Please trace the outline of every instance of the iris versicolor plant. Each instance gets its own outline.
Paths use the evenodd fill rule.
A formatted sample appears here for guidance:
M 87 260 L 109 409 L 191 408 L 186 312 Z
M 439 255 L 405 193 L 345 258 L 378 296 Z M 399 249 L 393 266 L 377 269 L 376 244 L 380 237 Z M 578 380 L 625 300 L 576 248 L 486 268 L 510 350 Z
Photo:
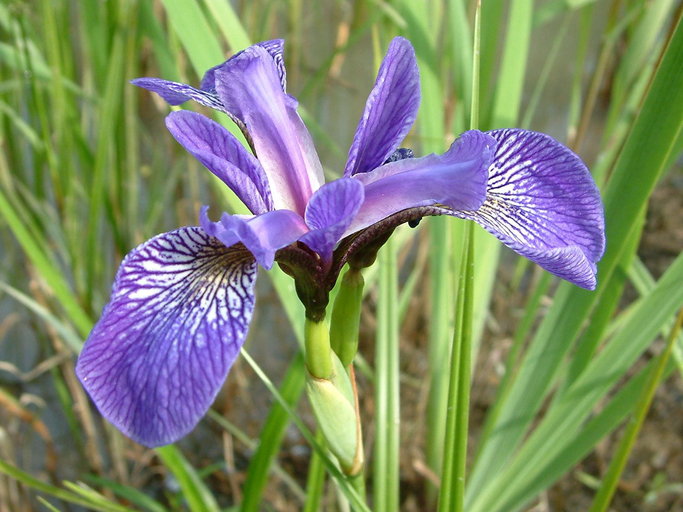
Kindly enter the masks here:
M 174 442 L 192 429 L 209 408 L 245 340 L 254 307 L 254 285 L 259 265 L 269 270 L 276 261 L 295 281 L 297 293 L 306 310 L 305 348 L 308 373 L 308 395 L 328 444 L 348 475 L 358 471 L 362 462 L 359 423 L 348 372 L 357 346 L 357 323 L 362 285 L 361 269 L 373 264 L 377 252 L 397 225 L 433 215 L 448 215 L 476 221 L 512 249 L 560 277 L 589 290 L 596 287 L 596 264 L 604 251 L 604 223 L 601 199 L 589 172 L 577 155 L 547 135 L 519 129 L 471 130 L 461 135 L 444 154 L 413 157 L 412 151 L 398 147 L 412 127 L 420 103 L 419 75 L 413 48 L 405 38 L 394 38 L 384 59 L 357 128 L 342 177 L 326 183 L 310 134 L 297 113 L 297 99 L 287 94 L 282 40 L 264 41 L 248 48 L 206 72 L 199 88 L 155 78 L 141 78 L 132 82 L 158 94 L 173 106 L 192 100 L 227 114 L 246 137 L 251 153 L 221 125 L 193 111 L 170 112 L 165 123 L 175 139 L 242 199 L 252 215 L 223 215 L 212 221 L 206 206 L 199 212 L 199 227 L 183 227 L 151 238 L 126 256 L 115 278 L 112 295 L 80 354 L 76 373 L 103 415 L 125 434 L 148 447 Z M 348 268 L 333 310 L 331 333 L 325 320 L 329 294 L 346 264 Z

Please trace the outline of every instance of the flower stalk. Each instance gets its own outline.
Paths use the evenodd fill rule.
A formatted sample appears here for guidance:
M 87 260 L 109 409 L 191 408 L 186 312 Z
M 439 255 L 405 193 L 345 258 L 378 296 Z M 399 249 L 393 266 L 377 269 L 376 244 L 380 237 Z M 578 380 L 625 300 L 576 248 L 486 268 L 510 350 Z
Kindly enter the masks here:
M 332 378 L 333 372 L 329 332 L 324 317 L 317 322 L 306 317 L 304 331 L 305 357 L 306 366 L 310 374 L 315 378 L 328 380 Z
M 360 321 L 360 317 L 364 283 L 364 279 L 361 270 L 353 267 L 348 269 L 342 278 L 339 291 L 334 303 L 331 316 L 330 337 L 331 346 L 345 368 L 351 365 L 357 351 Z

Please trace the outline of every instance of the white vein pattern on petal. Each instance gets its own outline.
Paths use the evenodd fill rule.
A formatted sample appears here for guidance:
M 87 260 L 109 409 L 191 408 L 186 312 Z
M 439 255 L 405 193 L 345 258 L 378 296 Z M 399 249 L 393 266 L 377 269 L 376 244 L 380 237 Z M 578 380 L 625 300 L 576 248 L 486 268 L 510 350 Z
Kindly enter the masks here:
M 123 262 L 111 302 L 93 333 L 99 338 L 109 337 L 110 341 L 92 349 L 79 364 L 88 368 L 81 374 L 101 410 L 109 415 L 127 433 L 136 435 L 142 424 L 152 421 L 160 438 L 177 435 L 178 431 L 192 426 L 191 419 L 204 412 L 218 389 L 207 392 L 217 380 L 221 382 L 238 351 L 246 333 L 253 309 L 253 287 L 256 271 L 254 262 L 244 258 L 244 251 L 230 250 L 198 228 L 186 228 L 154 238 L 142 245 Z M 178 418 L 180 425 L 167 425 L 169 417 Z M 101 388 L 117 391 L 103 394 L 97 392 Z M 218 338 L 218 344 L 207 342 L 212 338 Z
M 597 197 L 592 189 L 576 187 L 576 183 L 582 181 L 581 171 L 576 166 L 576 158 L 568 151 L 559 156 L 554 145 L 549 145 L 546 137 L 539 134 L 524 137 L 520 140 L 514 140 L 516 133 L 504 133 L 497 148 L 494 163 L 489 170 L 489 181 L 487 187 L 487 197 L 483 205 L 475 212 L 461 212 L 466 218 L 479 219 L 494 234 L 505 236 L 512 243 L 544 250 L 562 246 L 579 245 L 593 252 L 600 252 L 595 242 L 601 221 L 595 213 Z M 544 165 L 543 180 L 535 179 L 534 170 Z M 533 154 L 533 159 L 525 158 Z

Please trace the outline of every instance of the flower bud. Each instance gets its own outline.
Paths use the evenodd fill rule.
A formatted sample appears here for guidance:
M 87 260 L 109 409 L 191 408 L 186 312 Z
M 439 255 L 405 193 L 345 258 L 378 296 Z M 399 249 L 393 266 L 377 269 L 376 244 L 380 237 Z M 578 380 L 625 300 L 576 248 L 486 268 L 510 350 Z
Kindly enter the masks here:
M 330 450 L 337 458 L 344 473 L 348 475 L 355 475 L 361 470 L 363 462 L 363 451 L 360 439 L 360 425 L 355 406 L 355 400 L 351 383 L 347 374 L 337 357 L 333 355 L 335 371 L 331 379 L 322 379 L 316 378 L 307 372 L 306 390 L 319 426 Z

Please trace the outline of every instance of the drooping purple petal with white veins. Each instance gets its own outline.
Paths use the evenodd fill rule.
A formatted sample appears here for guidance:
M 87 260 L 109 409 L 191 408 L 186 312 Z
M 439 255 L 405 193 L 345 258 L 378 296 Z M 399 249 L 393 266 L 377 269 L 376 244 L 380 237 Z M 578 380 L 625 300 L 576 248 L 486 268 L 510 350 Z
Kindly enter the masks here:
M 382 63 L 374 86 L 367 100 L 364 112 L 359 122 L 349 154 L 344 174 L 347 177 L 357 173 L 367 172 L 381 165 L 395 150 L 410 130 L 416 118 L 420 100 L 419 72 L 413 47 L 410 42 L 401 37 L 395 37 L 392 42 Z
M 197 113 L 189 111 L 177 111 L 169 114 L 166 119 L 166 126 L 177 141 L 215 175 L 230 187 L 248 208 L 255 214 L 263 213 L 273 208 L 272 198 L 267 178 L 258 160 L 245 149 L 234 136 L 219 124 Z
M 275 254 L 278 250 L 298 240 L 308 229 L 303 219 L 297 214 L 289 210 L 276 210 L 255 216 L 230 215 L 224 212 L 219 221 L 213 222 L 208 217 L 208 207 L 204 206 L 200 213 L 200 224 L 207 233 L 217 238 L 224 244 L 229 247 L 241 242 L 251 253 L 259 264 L 269 270 L 273 265 Z
M 349 178 L 342 178 L 326 184 L 316 191 L 309 202 L 305 214 L 305 222 L 311 230 L 299 239 L 328 262 L 331 260 L 333 250 L 347 228 L 351 224 L 363 201 L 364 195 L 364 187 L 359 181 Z
M 598 190 L 586 166 L 577 155 L 548 135 L 519 129 L 505 129 L 488 132 L 498 143 L 490 170 L 486 201 L 477 211 L 444 212 L 476 221 L 515 251 L 537 263 L 548 271 L 581 287 L 594 289 L 596 285 L 596 263 L 602 256 L 605 245 L 603 208 Z
M 121 264 L 113 286 L 111 299 L 87 340 L 78 360 L 76 373 L 102 414 L 124 433 L 139 443 L 151 447 L 171 443 L 188 433 L 206 412 L 220 388 L 246 337 L 254 305 L 254 286 L 257 270 L 255 261 L 241 245 L 229 249 L 197 227 L 186 227 L 154 237 L 129 253 Z
M 443 205 L 449 208 L 475 210 L 484 202 L 486 187 L 487 169 L 491 162 L 496 141 L 485 133 L 473 130 L 465 133 L 453 143 L 448 151 L 441 155 L 432 154 L 421 158 L 411 158 L 389 163 L 369 172 L 356 174 L 352 178 L 364 184 L 365 194 L 364 203 L 343 236 L 348 235 L 382 220 L 397 212 L 411 208 L 433 205 Z
M 303 217 L 308 199 L 324 182 L 322 168 L 310 135 L 296 111 L 297 103 L 295 99 L 283 92 L 276 64 L 267 51 L 257 45 L 246 49 L 215 72 L 217 92 L 226 108 L 244 124 L 252 139 L 256 155 L 261 163 L 269 181 L 275 209 L 291 209 Z

